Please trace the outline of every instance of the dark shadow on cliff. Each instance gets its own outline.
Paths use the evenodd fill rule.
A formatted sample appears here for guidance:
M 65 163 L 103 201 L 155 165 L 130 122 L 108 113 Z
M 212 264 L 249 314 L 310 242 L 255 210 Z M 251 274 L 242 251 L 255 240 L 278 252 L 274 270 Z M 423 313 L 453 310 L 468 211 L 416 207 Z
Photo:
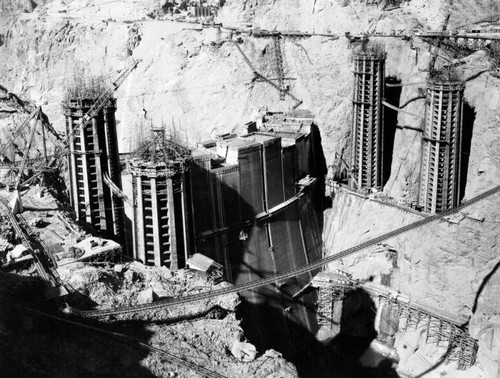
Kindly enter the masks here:
M 462 131 L 461 150 L 460 162 L 461 166 L 460 179 L 460 196 L 459 200 L 461 201 L 465 194 L 466 185 L 469 172 L 469 162 L 471 150 L 471 143 L 473 135 L 473 131 L 476 114 L 475 108 L 471 106 L 466 102 L 464 102 L 463 113 Z
M 374 328 L 375 314 L 373 310 L 375 306 L 369 295 L 364 291 L 358 288 L 345 298 L 340 324 L 340 333 L 330 340 L 319 342 L 309 329 L 300 324 L 294 317 L 296 311 L 300 311 L 303 306 L 309 311 L 313 310 L 309 305 L 301 303 L 302 299 L 293 299 L 285 294 L 281 298 L 282 304 L 286 305 L 289 310 L 284 313 L 282 309 L 277 306 L 269 305 L 275 296 L 276 288 L 268 287 L 260 291 L 261 298 L 265 299 L 267 303 L 255 304 L 244 302 L 242 310 L 246 313 L 259 312 L 266 315 L 266 322 L 252 325 L 256 328 L 259 327 L 260 332 L 270 338 L 278 339 L 273 341 L 275 346 L 287 349 L 289 353 L 284 353 L 284 357 L 293 363 L 296 367 L 300 377 L 312 378 L 333 377 L 345 378 L 372 377 L 399 377 L 390 361 L 380 358 L 380 362 L 374 367 L 368 368 L 361 365 L 359 361 L 377 334 Z M 276 326 L 280 320 L 282 323 L 282 327 L 286 327 L 290 336 L 288 340 L 279 339 L 283 337 Z M 266 345 L 257 345 L 262 352 Z M 251 337 L 250 342 L 256 342 Z
M 313 124 L 308 138 L 302 137 L 295 147 L 244 150 L 237 169 L 217 162 L 205 160 L 191 169 L 191 177 L 197 252 L 207 255 L 225 266 L 225 279 L 236 284 L 246 283 L 301 267 L 322 257 L 322 232 L 326 165 L 319 128 Z M 241 325 L 247 338 L 262 352 L 268 349 L 275 349 L 290 358 L 305 350 L 317 329 L 316 315 L 312 309 L 316 298 L 316 292 L 309 292 L 300 297 L 306 306 L 289 299 L 308 284 L 315 272 L 289 278 L 264 287 L 241 293 L 242 304 L 238 308 L 237 315 L 242 321 Z M 302 195 L 292 203 L 262 220 L 255 220 L 255 216 L 268 210 L 294 197 L 302 189 L 297 183 L 308 175 L 317 179 L 302 190 Z M 226 232 L 211 232 L 228 227 Z M 263 168 L 262 160 L 264 156 L 266 160 Z
M 320 377 L 324 376 L 353 378 L 358 377 L 398 377 L 390 361 L 382 359 L 371 368 L 363 367 L 359 361 L 377 335 L 375 327 L 376 306 L 367 292 L 362 289 L 357 289 L 347 294 L 344 300 L 340 320 L 340 332 L 330 340 L 323 343 L 315 344 L 308 353 L 319 356 L 328 373 L 322 375 L 323 371 L 315 371 L 316 367 L 309 362 L 310 356 L 302 356 L 294 361 L 298 367 L 301 377 Z
M 444 363 L 445 363 L 452 351 L 454 346 L 453 343 L 450 343 L 444 355 L 433 365 L 424 371 L 415 376 L 415 378 L 422 378 L 428 375 L 428 374 L 436 369 Z
M 500 261 L 495 264 L 495 265 L 492 269 L 483 279 L 478 289 L 475 297 L 473 306 L 472 311 L 472 315 L 473 313 L 474 315 L 477 310 L 479 299 L 486 286 L 495 273 L 497 272 L 500 267 Z
M 384 132 L 383 145 L 383 160 L 382 187 L 386 184 L 390 177 L 393 154 L 394 142 L 396 130 L 398 123 L 398 113 L 396 110 L 386 107 L 383 108 L 384 118 L 383 128 Z M 400 100 L 402 89 L 402 87 L 397 87 L 387 86 L 385 89 L 385 98 L 388 103 L 396 107 L 400 107 Z M 401 84 L 401 80 L 395 77 L 386 77 L 386 84 Z

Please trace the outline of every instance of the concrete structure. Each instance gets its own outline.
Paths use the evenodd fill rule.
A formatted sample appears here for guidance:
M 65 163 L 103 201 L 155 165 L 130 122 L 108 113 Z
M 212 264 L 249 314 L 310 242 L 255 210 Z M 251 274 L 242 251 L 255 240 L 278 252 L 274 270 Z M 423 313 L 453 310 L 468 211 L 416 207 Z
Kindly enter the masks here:
M 249 125 L 249 134 L 241 136 L 228 134 L 200 144 L 198 149 L 193 152 L 194 165 L 190 172 L 192 188 L 192 206 L 194 229 L 196 240 L 195 250 L 223 264 L 225 279 L 237 284 L 247 282 L 302 266 L 321 257 L 321 234 L 322 208 L 317 206 L 315 192 L 320 180 L 301 180 L 308 176 L 324 175 L 327 171 L 322 162 L 316 162 L 314 157 L 318 154 L 315 128 L 311 113 L 296 112 L 292 114 L 268 113 L 261 122 Z M 245 332 L 252 335 L 252 342 L 263 349 L 272 347 L 287 354 L 299 350 L 302 344 L 292 337 L 294 327 L 314 329 L 315 316 L 309 309 L 299 303 L 290 303 L 272 287 L 266 287 L 243 293 L 244 311 L 249 321 Z M 307 273 L 280 283 L 281 290 L 291 295 L 295 294 L 310 281 L 312 275 Z M 300 300 L 313 306 L 315 294 L 305 293 Z M 305 183 L 305 187 L 300 187 L 299 182 Z
M 189 168 L 190 160 L 190 151 L 166 139 L 162 128 L 153 129 L 154 137 L 152 141 L 139 148 L 128 162 L 127 168 L 131 178 L 134 205 L 132 224 L 134 257 L 142 261 L 145 265 L 166 266 L 173 270 L 185 267 L 190 242 L 188 212 L 188 186 L 185 173 Z
M 464 82 L 436 78 L 429 81 L 427 87 L 426 118 L 422 141 L 423 146 L 420 185 L 419 204 L 423 207 L 423 211 L 431 213 L 438 213 L 453 208 L 459 204 L 460 196 L 461 155 L 462 135 L 463 98 Z
M 384 100 L 385 74 L 385 65 L 386 53 L 377 48 L 369 48 L 360 50 L 354 53 L 354 82 L 353 105 L 352 150 L 351 168 L 354 174 L 350 181 L 351 188 L 359 190 L 363 189 L 380 188 L 383 184 L 383 149 L 384 129 L 382 101 Z
M 70 152 L 68 162 L 70 199 L 78 221 L 83 226 L 105 237 L 119 241 L 122 231 L 122 205 L 118 199 L 114 198 L 112 192 L 103 181 L 103 176 L 107 174 L 117 186 L 121 187 L 115 117 L 116 105 L 116 100 L 111 97 L 97 113 L 88 114 L 91 109 L 106 89 L 92 82 L 91 84 L 78 84 L 68 90 L 63 105 L 64 112 L 66 119 L 66 132 Z M 92 118 L 85 128 L 78 127 L 84 118 Z

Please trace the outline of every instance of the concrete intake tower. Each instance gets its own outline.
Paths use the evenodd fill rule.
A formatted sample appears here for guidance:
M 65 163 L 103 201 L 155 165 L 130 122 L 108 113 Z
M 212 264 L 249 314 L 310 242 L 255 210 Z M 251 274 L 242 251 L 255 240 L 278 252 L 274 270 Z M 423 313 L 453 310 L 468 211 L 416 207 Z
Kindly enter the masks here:
M 354 82 L 353 105 L 352 152 L 351 166 L 355 178 L 351 180 L 351 187 L 358 190 L 363 189 L 378 188 L 383 185 L 383 150 L 384 128 L 382 102 L 384 98 L 385 78 L 385 65 L 386 53 L 377 47 L 361 49 L 354 54 Z
M 110 97 L 99 110 L 94 111 L 96 103 L 107 89 L 94 81 L 75 85 L 67 90 L 63 108 L 66 119 L 66 131 L 69 154 L 68 165 L 69 169 L 70 199 L 78 222 L 83 226 L 105 237 L 117 240 L 121 237 L 123 223 L 122 206 L 118 199 L 114 198 L 111 189 L 104 183 L 104 176 L 108 175 L 117 186 L 121 188 L 115 115 L 116 107 L 116 100 Z M 84 128 L 80 126 L 89 120 Z
M 425 126 L 422 140 L 423 144 L 419 203 L 425 212 L 438 213 L 455 207 L 459 204 L 460 194 L 461 158 L 462 134 L 463 102 L 464 83 L 447 79 L 436 78 L 430 80 L 427 85 L 427 96 Z
M 189 150 L 165 138 L 164 128 L 153 128 L 153 140 L 140 147 L 128 162 L 127 168 L 131 177 L 134 205 L 133 217 L 132 221 L 134 258 L 141 260 L 145 265 L 166 266 L 170 269 L 175 270 L 184 267 L 189 250 L 188 189 L 185 173 L 189 168 L 191 158 Z

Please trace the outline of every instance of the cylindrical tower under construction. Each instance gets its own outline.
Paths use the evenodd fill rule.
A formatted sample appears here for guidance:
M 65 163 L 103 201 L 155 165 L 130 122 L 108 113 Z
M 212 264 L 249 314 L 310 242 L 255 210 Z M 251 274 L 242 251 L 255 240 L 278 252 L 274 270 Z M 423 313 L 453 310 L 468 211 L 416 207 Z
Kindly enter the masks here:
M 381 187 L 383 183 L 383 139 L 384 139 L 382 102 L 384 98 L 385 76 L 385 64 L 386 54 L 379 47 L 362 49 L 354 53 L 354 82 L 353 105 L 352 150 L 351 168 L 353 172 L 350 183 L 352 189 L 367 189 Z
M 114 198 L 111 189 L 103 182 L 106 175 L 121 189 L 121 185 L 115 115 L 116 107 L 116 100 L 110 96 L 103 96 L 104 92 L 110 90 L 96 85 L 87 85 L 81 84 L 68 89 L 63 106 L 66 122 L 66 132 L 69 149 L 69 157 L 68 161 L 69 175 L 70 199 L 78 220 L 80 224 L 105 237 L 112 238 L 118 241 L 121 236 L 123 220 L 122 207 L 118 199 Z
M 165 140 L 163 128 L 153 128 L 154 137 L 152 142 L 147 143 L 136 151 L 128 163 L 128 170 L 131 176 L 134 202 L 133 223 L 134 257 L 142 261 L 147 265 L 164 266 L 174 270 L 184 267 L 189 249 L 190 231 L 188 217 L 188 187 L 185 173 L 190 163 L 190 151 L 171 141 Z
M 426 116 L 422 142 L 423 143 L 419 202 L 425 212 L 438 213 L 455 207 L 459 204 L 460 194 L 461 158 L 463 101 L 464 83 L 460 81 L 455 81 L 437 78 L 430 80 L 427 85 L 426 104 Z

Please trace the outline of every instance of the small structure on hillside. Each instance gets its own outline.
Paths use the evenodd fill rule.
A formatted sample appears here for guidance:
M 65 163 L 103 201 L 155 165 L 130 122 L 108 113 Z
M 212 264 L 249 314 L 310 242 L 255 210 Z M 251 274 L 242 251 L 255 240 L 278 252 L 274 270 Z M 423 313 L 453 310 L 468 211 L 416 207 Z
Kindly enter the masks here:
M 66 263 L 78 261 L 82 262 L 87 261 L 91 261 L 99 259 L 111 260 L 117 254 L 121 252 L 121 245 L 112 240 L 95 237 L 89 237 L 69 247 L 67 251 L 55 254 L 57 260 L 69 259 Z M 60 265 L 65 265 L 64 263 Z
M 203 275 L 216 281 L 222 280 L 223 276 L 223 269 L 222 265 L 216 262 L 212 259 L 199 253 L 195 253 L 194 255 L 189 258 L 186 262 L 187 267 L 191 269 L 199 272 Z

